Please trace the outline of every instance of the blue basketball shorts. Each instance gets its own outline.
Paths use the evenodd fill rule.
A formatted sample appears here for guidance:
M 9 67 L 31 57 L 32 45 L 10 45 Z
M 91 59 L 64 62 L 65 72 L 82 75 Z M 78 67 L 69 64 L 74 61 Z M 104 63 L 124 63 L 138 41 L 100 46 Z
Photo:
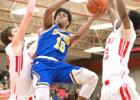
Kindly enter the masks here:
M 32 68 L 32 75 L 35 74 L 38 78 L 37 84 L 39 85 L 42 84 L 46 84 L 51 85 L 53 83 L 72 83 L 72 81 L 70 75 L 70 74 L 73 69 L 77 70 L 81 67 L 71 65 L 64 62 L 59 61 L 55 61 L 41 58 L 38 58 L 34 60 Z

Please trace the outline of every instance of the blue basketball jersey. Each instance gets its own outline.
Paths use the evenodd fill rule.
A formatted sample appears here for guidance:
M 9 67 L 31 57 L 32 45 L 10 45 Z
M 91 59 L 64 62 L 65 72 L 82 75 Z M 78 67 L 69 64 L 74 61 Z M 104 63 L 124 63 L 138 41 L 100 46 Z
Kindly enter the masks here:
M 37 56 L 48 56 L 53 57 L 61 61 L 65 60 L 65 59 L 69 45 L 70 45 L 70 34 L 69 32 L 65 32 L 61 30 L 58 26 L 59 25 L 54 24 L 51 28 L 43 32 L 40 36 L 38 41 L 38 45 L 36 53 Z

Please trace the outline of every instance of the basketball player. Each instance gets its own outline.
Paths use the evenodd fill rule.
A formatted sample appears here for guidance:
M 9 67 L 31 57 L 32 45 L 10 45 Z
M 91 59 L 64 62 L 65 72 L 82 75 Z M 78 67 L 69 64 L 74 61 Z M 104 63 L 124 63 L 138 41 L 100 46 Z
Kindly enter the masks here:
M 103 85 L 101 93 L 101 100 L 140 100 L 140 98 L 136 90 L 135 82 L 134 81 L 129 75 L 128 63 L 131 50 L 134 44 L 134 42 L 136 38 L 136 33 L 139 28 L 140 30 L 140 13 L 139 13 L 135 11 L 130 11 L 128 15 L 123 1 L 121 0 L 108 0 L 109 12 L 112 22 L 114 26 L 114 30 L 113 31 L 109 36 L 106 42 L 105 53 L 104 52 L 103 65 L 103 73 L 102 78 Z
M 34 93 L 33 90 L 31 74 L 31 57 L 29 56 L 30 54 L 28 51 L 24 42 L 24 36 L 26 32 L 27 28 L 29 25 L 31 21 L 32 16 L 34 8 L 35 8 L 36 1 L 34 0 L 30 0 L 27 6 L 26 14 L 25 14 L 21 23 L 18 29 L 14 27 L 9 27 L 2 32 L 1 35 L 1 41 L 6 45 L 6 49 L 5 50 L 7 55 L 9 59 L 9 63 L 10 69 L 9 68 L 10 78 L 11 94 L 9 100 L 33 100 Z
M 85 34 L 89 27 L 92 23 L 101 13 L 101 12 L 92 17 L 86 22 L 84 24 L 74 36 L 73 36 L 68 32 L 66 32 L 66 29 L 70 26 L 72 18 L 70 12 L 66 9 L 62 8 L 58 8 L 68 0 L 56 0 L 53 4 L 49 5 L 45 12 L 44 19 L 44 27 L 45 31 L 41 33 L 38 43 L 38 47 L 36 52 L 37 58 L 34 60 L 32 70 L 33 79 L 35 90 L 36 99 L 39 100 L 49 100 L 49 96 L 50 94 L 49 92 L 50 88 L 49 86 L 53 83 L 71 83 L 78 84 L 82 85 L 81 90 L 79 94 L 78 100 L 85 100 L 89 99 L 96 86 L 98 80 L 98 76 L 93 72 L 85 68 L 79 68 L 81 67 L 71 65 L 64 62 L 67 52 L 68 48 L 72 45 L 76 44 L 78 40 L 79 40 L 81 36 L 85 35 Z M 53 19 L 52 15 L 55 10 L 57 10 L 54 15 Z M 54 18 L 54 23 L 52 23 L 52 18 L 53 20 Z

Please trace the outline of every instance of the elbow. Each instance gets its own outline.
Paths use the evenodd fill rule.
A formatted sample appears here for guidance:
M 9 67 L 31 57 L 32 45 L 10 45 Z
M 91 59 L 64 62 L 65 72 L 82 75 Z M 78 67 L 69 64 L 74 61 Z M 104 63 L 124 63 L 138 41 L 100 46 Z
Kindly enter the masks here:
M 52 13 L 53 13 L 54 9 L 50 6 L 48 6 L 45 11 L 45 13 L 49 14 Z
M 127 13 L 124 12 L 123 14 L 120 14 L 120 18 L 123 19 L 129 18 L 128 17 Z
M 52 12 L 51 8 L 47 8 L 45 11 L 45 14 L 50 14 Z

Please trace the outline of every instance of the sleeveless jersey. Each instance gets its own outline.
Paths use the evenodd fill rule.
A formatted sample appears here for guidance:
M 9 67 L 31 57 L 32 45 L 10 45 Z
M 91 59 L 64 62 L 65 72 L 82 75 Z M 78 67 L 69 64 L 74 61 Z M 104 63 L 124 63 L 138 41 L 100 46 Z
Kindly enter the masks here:
M 22 55 L 20 56 L 15 56 L 12 49 L 12 44 L 9 44 L 6 48 L 5 50 L 7 55 L 9 59 L 9 65 L 10 69 L 9 67 L 10 79 L 11 91 L 12 93 L 17 95 L 18 96 L 22 96 L 27 98 L 28 97 L 33 95 L 33 88 L 32 84 L 31 71 L 31 59 L 28 53 L 26 46 L 23 49 Z
M 49 29 L 43 32 L 40 36 L 38 41 L 38 45 L 36 53 L 37 56 L 48 56 L 53 57 L 61 61 L 65 60 L 65 59 L 69 45 L 70 45 L 70 33 L 62 31 L 58 26 L 59 25 L 54 24 L 56 25 L 54 25 Z
M 132 22 L 131 21 L 131 26 L 130 30 L 126 30 L 126 32 L 129 31 L 129 33 L 122 33 L 125 32 L 121 30 L 122 25 L 119 29 L 116 30 L 114 27 L 114 31 L 111 33 L 106 41 L 106 45 L 103 59 L 103 83 L 106 80 L 111 79 L 111 77 L 120 76 L 124 74 L 128 75 L 127 74 L 129 73 L 128 64 L 130 53 L 133 46 L 134 42 L 136 38 L 136 34 L 134 30 Z M 116 24 L 113 26 L 116 27 Z

